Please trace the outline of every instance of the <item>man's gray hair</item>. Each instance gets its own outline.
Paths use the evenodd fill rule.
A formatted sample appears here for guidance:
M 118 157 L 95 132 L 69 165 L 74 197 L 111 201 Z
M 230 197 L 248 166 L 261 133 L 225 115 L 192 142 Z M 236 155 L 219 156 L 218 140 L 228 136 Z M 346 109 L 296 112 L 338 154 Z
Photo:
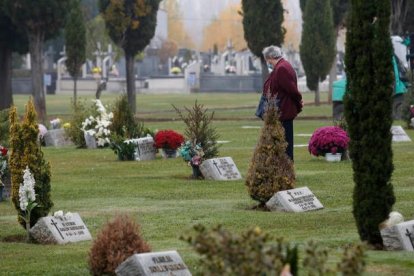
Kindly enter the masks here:
M 263 49 L 262 53 L 265 59 L 269 58 L 276 59 L 277 59 L 283 56 L 282 48 L 272 45 Z

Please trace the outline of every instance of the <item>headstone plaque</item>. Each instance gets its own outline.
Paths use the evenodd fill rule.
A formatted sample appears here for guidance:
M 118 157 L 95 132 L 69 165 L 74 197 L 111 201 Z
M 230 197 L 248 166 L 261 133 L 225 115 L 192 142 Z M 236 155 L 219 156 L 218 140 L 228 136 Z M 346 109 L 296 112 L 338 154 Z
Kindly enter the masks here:
M 308 187 L 303 187 L 277 192 L 267 203 L 266 201 L 266 206 L 272 211 L 298 212 L 303 212 L 317 210 L 324 208 L 320 201 L 316 197 L 310 190 Z
M 412 141 L 410 137 L 409 137 L 401 126 L 393 126 L 391 127 L 392 137 L 392 141 L 395 142 L 410 142 Z
M 237 180 L 242 178 L 240 173 L 231 157 L 224 157 L 218 158 L 208 159 L 202 162 L 200 166 L 200 170 L 202 173 L 205 179 L 218 180 Z
M 73 142 L 67 137 L 66 137 L 64 129 L 50 129 L 44 136 L 44 141 L 46 146 L 49 146 L 60 147 L 73 145 Z
M 136 144 L 135 155 L 135 159 L 138 161 L 148 160 L 152 160 L 155 159 L 156 150 L 154 146 L 154 141 L 152 137 L 147 137 L 143 138 L 133 139 L 131 140 Z
M 135 254 L 130 257 L 118 266 L 115 271 L 116 275 L 121 276 L 145 276 L 149 275 L 166 276 L 191 276 L 190 272 L 180 256 L 176 251 L 167 251 L 163 252 L 153 252 L 149 253 Z
M 96 139 L 92 134 L 91 136 L 88 132 L 84 132 L 84 136 L 86 145 L 88 149 L 95 149 L 97 148 L 97 144 Z
M 88 229 L 80 217 L 78 213 L 71 213 L 73 214 L 62 216 L 49 216 L 40 218 L 36 224 L 30 229 L 30 233 L 33 238 L 38 242 L 42 244 L 66 244 L 66 243 L 83 241 L 92 239 L 91 235 Z
M 384 245 L 387 250 L 399 250 L 414 251 L 414 220 L 410 220 L 412 221 L 403 222 L 395 225 L 391 227 L 385 228 L 380 230 Z

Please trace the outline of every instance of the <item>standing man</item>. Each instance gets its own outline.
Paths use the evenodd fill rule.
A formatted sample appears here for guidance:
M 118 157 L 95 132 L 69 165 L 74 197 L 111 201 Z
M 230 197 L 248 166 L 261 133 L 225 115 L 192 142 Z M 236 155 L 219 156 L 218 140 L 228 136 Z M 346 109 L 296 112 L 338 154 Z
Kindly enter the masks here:
M 285 131 L 285 139 L 288 144 L 286 149 L 286 153 L 293 162 L 293 147 L 294 143 L 293 136 L 293 120 L 296 118 L 297 114 L 301 112 L 303 106 L 302 97 L 297 87 L 297 78 L 296 73 L 291 64 L 282 57 L 282 52 L 281 48 L 272 45 L 263 49 L 262 53 L 269 67 L 273 69 L 266 80 L 263 87 L 263 95 L 269 100 L 275 97 L 279 112 L 279 118 Z

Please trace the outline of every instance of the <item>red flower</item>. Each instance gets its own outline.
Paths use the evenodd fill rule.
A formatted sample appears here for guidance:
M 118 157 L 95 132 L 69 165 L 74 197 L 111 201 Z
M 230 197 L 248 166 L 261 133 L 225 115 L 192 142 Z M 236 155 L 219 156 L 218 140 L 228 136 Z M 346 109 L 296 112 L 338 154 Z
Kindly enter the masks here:
M 158 148 L 171 149 L 175 150 L 181 146 L 181 145 L 184 141 L 184 136 L 172 130 L 161 130 L 156 133 L 154 138 L 155 142 L 155 147 Z
M 8 152 L 8 149 L 4 147 L 0 146 L 0 151 L 2 156 L 6 156 Z
M 322 127 L 316 130 L 313 134 L 309 142 L 308 149 L 311 154 L 316 156 L 325 155 L 325 153 L 341 153 L 345 151 L 348 147 L 349 140 L 350 140 L 347 134 L 344 130 L 339 127 L 333 126 L 328 126 L 326 127 Z

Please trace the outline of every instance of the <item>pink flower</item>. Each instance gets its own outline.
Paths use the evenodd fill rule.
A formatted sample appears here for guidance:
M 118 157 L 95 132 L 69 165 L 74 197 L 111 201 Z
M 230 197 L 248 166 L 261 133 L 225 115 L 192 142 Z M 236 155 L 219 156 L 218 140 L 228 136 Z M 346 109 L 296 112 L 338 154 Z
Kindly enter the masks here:
M 44 137 L 44 136 L 48 131 L 46 127 L 42 124 L 38 124 L 39 134 L 40 137 Z
M 347 134 L 344 130 L 339 127 L 333 126 L 322 127 L 317 129 L 313 134 L 309 142 L 308 149 L 311 154 L 317 156 L 325 155 L 325 153 L 331 153 L 344 152 L 348 148 L 349 138 Z

